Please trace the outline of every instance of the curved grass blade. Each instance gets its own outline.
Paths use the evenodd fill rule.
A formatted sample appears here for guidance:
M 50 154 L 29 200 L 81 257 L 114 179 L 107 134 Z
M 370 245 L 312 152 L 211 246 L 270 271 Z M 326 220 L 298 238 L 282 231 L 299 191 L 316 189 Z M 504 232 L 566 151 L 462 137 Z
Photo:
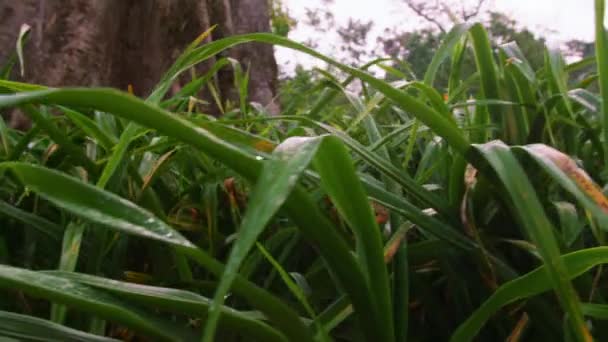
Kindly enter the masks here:
M 423 81 L 426 85 L 432 86 L 439 68 L 443 61 L 449 57 L 450 57 L 457 43 L 461 41 L 470 28 L 470 24 L 457 24 L 451 29 L 445 37 L 435 53 L 425 73 Z
M 0 107 L 29 102 L 48 102 L 70 106 L 90 107 L 126 118 L 197 147 L 252 181 L 256 179 L 261 171 L 261 163 L 253 156 L 208 133 L 203 129 L 170 114 L 159 108 L 114 90 L 61 89 L 63 90 L 47 90 L 25 94 L 0 96 Z M 384 334 L 381 324 L 377 324 L 363 316 L 375 311 L 367 284 L 355 260 L 351 255 L 347 244 L 304 189 L 296 187 L 284 205 L 286 210 L 307 239 L 314 241 L 341 285 L 350 296 L 359 318 L 360 326 L 367 337 L 373 339 Z M 297 340 L 306 339 L 307 331 L 295 314 L 272 296 L 247 283 L 243 279 L 237 280 L 234 289 L 248 292 L 247 301 L 261 305 L 260 309 L 277 321 L 285 334 L 291 339 Z M 221 265 L 201 250 L 188 248 L 182 251 L 217 275 L 222 271 Z
M 601 100 L 599 96 L 585 89 L 578 88 L 567 91 L 568 96 L 571 100 L 575 101 L 581 105 L 586 109 L 592 113 L 600 113 L 601 109 Z
M 366 194 L 346 149 L 338 137 L 328 136 L 323 140 L 323 147 L 319 149 L 313 163 L 321 178 L 321 185 L 328 194 L 338 211 L 354 232 L 357 242 L 357 252 L 360 264 L 369 286 L 375 307 L 374 318 L 384 331 L 383 336 L 376 336 L 383 341 L 394 341 L 393 323 L 387 270 L 384 264 L 382 237 Z
M 508 282 L 504 284 L 499 288 L 462 324 L 458 328 L 452 336 L 451 341 L 455 342 L 472 340 L 488 319 L 501 308 L 520 299 L 525 299 L 553 289 L 553 282 L 546 266 L 542 266 L 522 276 Z M 601 264 L 608 263 L 608 247 L 595 247 L 567 254 L 560 257 L 560 261 L 565 265 L 567 272 L 567 279 L 573 279 L 583 274 L 595 266 Z
M 60 207 L 95 222 L 120 231 L 152 239 L 173 245 L 191 248 L 195 247 L 188 240 L 161 221 L 157 219 L 150 213 L 130 202 L 116 195 L 99 189 L 89 184 L 78 181 L 59 172 L 35 165 L 17 162 L 0 163 L 0 168 L 11 170 L 20 180 L 24 184 L 31 190 Z
M 82 114 L 78 112 L 68 108 L 62 107 L 61 109 L 67 117 L 71 120 L 87 134 L 87 136 L 93 138 L 101 146 L 107 151 L 110 151 L 117 142 L 117 141 L 114 137 L 107 134 L 91 119 Z
M 326 332 L 316 319 L 316 315 L 306 296 L 302 290 L 293 279 L 275 258 L 260 243 L 256 243 L 257 248 L 279 274 L 280 277 L 293 295 L 305 309 L 307 313 L 313 321 L 316 326 L 317 332 L 316 339 L 320 341 L 329 341 L 329 338 Z
M 433 57 L 425 73 L 423 82 L 420 86 L 427 95 L 430 100 L 435 99 L 433 95 L 434 92 L 432 88 L 438 69 L 443 62 L 453 51 L 466 33 L 470 29 L 470 25 L 466 24 L 456 24 L 450 31 L 440 45 Z M 408 142 L 404 164 L 408 165 L 418 133 L 420 122 L 418 119 L 414 119 L 413 127 Z M 443 100 L 440 96 L 438 101 L 434 101 L 436 109 L 441 113 L 443 108 L 446 114 L 446 116 L 451 118 Z
M 513 150 L 527 153 L 533 160 L 559 184 L 579 201 L 585 208 L 589 210 L 598 221 L 600 228 L 605 230 L 608 229 L 608 200 L 597 185 L 593 181 L 570 157 L 548 146 L 540 144 L 534 144 L 518 147 L 513 147 Z
M 23 52 L 23 47 L 25 44 L 30 33 L 31 29 L 30 25 L 23 23 L 20 28 L 18 38 L 16 44 L 16 52 L 19 63 L 20 69 L 20 73 L 21 77 L 25 77 L 25 64 Z
M 447 118 L 438 113 L 421 101 L 403 91 L 392 86 L 388 83 L 372 76 L 368 73 L 362 70 L 354 68 L 338 62 L 309 48 L 285 38 L 265 33 L 256 33 L 229 37 L 208 44 L 200 48 L 194 49 L 181 70 L 185 70 L 189 67 L 207 58 L 235 45 L 250 42 L 260 42 L 282 46 L 302 52 L 317 58 L 334 66 L 343 71 L 368 83 L 393 101 L 399 106 L 405 110 L 411 113 L 432 129 L 447 140 L 455 148 L 459 151 L 463 152 L 469 147 L 469 143 L 453 123 Z
M 215 293 L 213 301 L 209 311 L 209 317 L 204 330 L 204 341 L 210 341 L 214 340 L 215 327 L 219 318 L 219 310 L 232 283 L 238 272 L 239 267 L 254 245 L 258 237 L 266 226 L 281 207 L 296 184 L 302 173 L 309 165 L 316 153 L 323 138 L 298 138 L 294 137 L 286 140 L 273 151 L 273 158 L 265 162 L 262 172 L 251 194 L 248 207 L 240 228 L 237 239 L 233 246 L 225 268 Z
M 474 145 L 474 149 L 493 170 L 496 176 L 500 180 L 503 189 L 509 198 L 508 203 L 517 221 L 529 236 L 532 242 L 536 245 L 546 267 L 553 286 L 558 295 L 561 305 L 569 316 L 569 321 L 577 339 L 581 341 L 590 341 L 591 337 L 582 316 L 578 296 L 567 276 L 567 270 L 560 258 L 560 251 L 554 233 L 554 229 L 536 195 L 523 169 L 515 157 L 503 143 L 497 141 L 481 145 Z
M 107 184 L 119 168 L 123 162 L 123 160 L 131 142 L 143 131 L 143 128 L 131 122 L 122 133 L 117 144 L 113 146 L 113 151 L 100 176 L 97 182 L 97 186 L 102 189 L 106 187 Z
M 184 70 L 188 68 L 186 64 L 190 53 L 196 49 L 203 41 L 209 37 L 217 25 L 213 25 L 208 29 L 200 34 L 195 40 L 190 43 L 165 74 L 161 78 L 154 89 L 148 97 L 147 101 L 153 103 L 159 103 L 165 95 L 171 85 L 171 82 Z
M 516 143 L 525 143 L 524 137 L 526 140 L 529 135 L 531 123 L 536 119 L 537 112 L 536 105 L 536 98 L 537 80 L 532 68 L 515 42 L 510 42 L 500 46 L 500 55 L 503 65 L 505 82 L 510 86 L 513 98 L 517 99 L 521 103 L 527 105 L 516 109 L 515 116 L 513 120 L 517 128 Z M 526 137 L 521 136 L 526 135 Z
M 77 146 L 61 131 L 51 122 L 51 120 L 40 112 L 33 106 L 28 104 L 23 106 L 24 111 L 38 126 L 47 131 L 52 140 L 58 144 L 70 155 L 83 166 L 86 168 L 89 173 L 96 174 L 96 166 L 90 158 L 84 153 L 82 149 Z
M 374 167 L 380 172 L 387 177 L 393 180 L 403 187 L 410 195 L 414 196 L 421 201 L 444 215 L 449 216 L 451 213 L 446 203 L 439 198 L 422 187 L 413 180 L 405 175 L 396 167 L 376 153 L 373 153 L 349 136 L 330 126 L 304 117 L 296 116 L 283 116 L 282 119 L 291 119 L 306 123 L 322 129 L 327 132 L 332 134 L 342 140 L 344 144 L 350 148 L 364 160 Z
M 527 80 L 528 82 L 533 84 L 536 83 L 536 75 L 533 69 L 523 53 L 515 41 L 514 41 L 503 44 L 499 46 L 500 50 L 505 53 L 508 58 L 507 63 L 516 67 Z
M 0 287 L 11 289 L 17 288 L 26 293 L 36 297 L 40 297 L 92 313 L 106 319 L 121 323 L 136 330 L 163 340 L 176 341 L 195 338 L 193 334 L 176 325 L 119 300 L 108 294 L 77 282 L 43 273 L 4 265 L 0 265 Z
M 34 228 L 43 233 L 58 243 L 62 240 L 63 228 L 39 216 L 27 212 L 11 205 L 3 201 L 0 201 L 0 213 L 8 216 Z
M 177 313 L 191 315 L 197 317 L 206 318 L 211 301 L 207 298 L 192 292 L 169 288 L 143 285 L 114 280 L 80 273 L 56 271 L 45 271 L 44 273 L 74 281 L 104 290 L 128 301 L 150 307 L 157 308 Z M 285 337 L 277 331 L 261 321 L 257 319 L 257 315 L 251 315 L 247 313 L 234 310 L 222 305 L 221 310 L 220 329 L 230 331 L 237 331 L 251 337 L 255 337 L 262 341 L 284 341 Z
M 11 169 L 19 179 L 33 191 L 58 206 L 88 220 L 104 226 L 108 228 L 170 244 L 179 251 L 191 257 L 216 275 L 220 275 L 224 266 L 202 250 L 197 248 L 179 233 L 147 211 L 116 195 L 57 172 L 38 166 L 22 163 L 7 162 L 0 164 L 0 168 Z M 236 292 L 242 295 L 251 303 L 280 324 L 286 335 L 295 340 L 306 340 L 307 331 L 294 312 L 271 295 L 239 277 L 234 286 Z
M 63 326 L 52 322 L 31 316 L 18 314 L 4 311 L 0 311 L 0 336 L 7 338 L 12 338 L 20 340 L 35 341 L 47 341 L 84 342 L 117 342 L 118 340 L 90 334 Z

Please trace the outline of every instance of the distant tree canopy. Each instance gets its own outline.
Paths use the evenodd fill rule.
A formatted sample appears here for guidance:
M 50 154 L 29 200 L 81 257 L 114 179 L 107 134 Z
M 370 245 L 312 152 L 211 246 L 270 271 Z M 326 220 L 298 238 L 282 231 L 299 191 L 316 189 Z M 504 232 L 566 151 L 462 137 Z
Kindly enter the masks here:
M 395 0 L 400 1 L 427 24 L 418 29 L 405 31 L 399 28 L 387 28 L 377 42 L 369 42 L 369 33 L 375 23 L 351 19 L 344 25 L 336 28 L 340 41 L 340 51 L 345 52 L 344 62 L 360 65 L 375 57 L 387 56 L 393 60 L 392 66 L 398 70 L 422 78 L 436 50 L 454 22 L 467 22 L 480 21 L 484 23 L 491 40 L 496 46 L 512 41 L 516 42 L 533 67 L 537 69 L 544 64 L 545 39 L 536 35 L 528 29 L 519 25 L 516 20 L 502 13 L 486 10 L 487 4 L 485 0 L 464 4 L 459 1 L 449 1 Z M 315 9 L 307 9 L 305 24 L 322 33 L 326 33 L 336 27 L 336 22 L 332 13 L 325 7 Z M 572 40 L 564 44 L 563 48 L 565 56 L 582 58 L 593 54 L 593 44 L 577 40 Z M 447 86 L 447 65 L 444 65 L 437 76 L 435 85 L 439 87 Z M 473 57 L 464 62 L 462 71 L 465 75 L 475 70 Z M 300 69 L 298 79 L 301 84 L 303 70 Z M 309 42 L 314 46 L 316 42 Z

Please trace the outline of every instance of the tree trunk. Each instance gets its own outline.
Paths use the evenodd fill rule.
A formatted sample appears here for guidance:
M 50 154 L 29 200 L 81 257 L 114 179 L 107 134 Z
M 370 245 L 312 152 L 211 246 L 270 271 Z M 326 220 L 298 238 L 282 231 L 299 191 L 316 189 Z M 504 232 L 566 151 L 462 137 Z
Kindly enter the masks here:
M 276 63 L 259 63 L 258 61 L 274 60 L 274 52 L 272 46 L 260 43 L 251 43 L 233 48 L 227 55 L 237 60 L 249 71 L 250 84 L 249 95 L 250 100 L 266 105 L 269 113 L 275 115 L 280 111 L 274 97 L 276 95 L 277 77 L 278 72 Z M 213 17 L 218 19 L 218 29 L 215 33 L 217 37 L 223 37 L 254 32 L 270 32 L 270 27 L 268 1 L 262 0 L 211 0 L 214 4 L 215 11 Z M 236 98 L 231 71 L 224 70 L 220 79 L 220 90 L 230 98 Z
M 138 95 L 147 95 L 163 74 L 188 44 L 213 24 L 218 24 L 219 29 L 212 34 L 211 40 L 238 33 L 269 31 L 268 5 L 267 0 L 106 0 L 0 0 L 0 47 L 0 66 L 14 46 L 21 24 L 26 23 L 32 27 L 31 37 L 25 49 L 25 75 L 21 80 L 52 86 L 110 86 L 125 90 L 130 83 Z M 259 102 L 276 111 L 273 104 L 277 71 L 272 47 L 248 45 L 235 48 L 229 52 L 230 56 L 240 61 L 244 67 L 251 66 L 249 100 Z M 223 71 L 219 76 L 218 82 L 224 97 L 234 96 L 228 84 L 232 85 L 232 71 Z

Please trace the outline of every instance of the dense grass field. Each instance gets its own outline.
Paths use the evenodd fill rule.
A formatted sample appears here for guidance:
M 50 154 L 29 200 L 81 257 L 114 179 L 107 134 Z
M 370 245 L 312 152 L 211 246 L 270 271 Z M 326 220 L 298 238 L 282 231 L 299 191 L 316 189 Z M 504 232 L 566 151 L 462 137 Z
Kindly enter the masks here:
M 6 111 L 18 108 L 33 121 L 31 130 L 17 132 L 0 120 L 0 336 L 20 340 L 96 341 L 110 340 L 239 341 L 501 341 L 608 341 L 608 281 L 603 265 L 608 259 L 608 202 L 601 187 L 608 181 L 608 43 L 604 26 L 604 0 L 596 0 L 596 56 L 568 65 L 557 51 L 544 50 L 545 64 L 535 71 L 514 42 L 494 47 L 482 25 L 456 25 L 445 38 L 421 79 L 412 79 L 384 65 L 394 82 L 371 76 L 366 69 L 386 62 L 380 59 L 360 68 L 349 67 L 287 39 L 267 34 L 248 34 L 201 45 L 204 35 L 185 50 L 148 98 L 142 99 L 117 90 L 86 88 L 48 88 L 7 79 L 20 54 L 2 70 L 0 107 Z M 270 116 L 247 100 L 247 72 L 219 57 L 208 74 L 197 75 L 176 94 L 168 94 L 172 83 L 181 75 L 232 46 L 254 41 L 292 48 L 327 62 L 338 74 L 325 74 L 297 105 L 284 105 L 284 115 Z M 237 104 L 216 100 L 226 114 L 218 119 L 204 114 L 205 108 L 195 97 L 202 89 L 213 88 L 213 76 L 220 68 L 233 68 L 240 98 Z M 450 72 L 447 87 L 434 84 L 441 67 Z M 466 61 L 473 61 L 477 70 L 468 76 L 460 71 Z

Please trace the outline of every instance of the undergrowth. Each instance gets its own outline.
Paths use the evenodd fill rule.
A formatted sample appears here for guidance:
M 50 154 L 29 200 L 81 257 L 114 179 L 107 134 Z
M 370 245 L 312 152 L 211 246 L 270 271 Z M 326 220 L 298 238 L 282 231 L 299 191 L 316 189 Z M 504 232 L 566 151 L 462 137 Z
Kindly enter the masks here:
M 0 79 L 0 108 L 21 110 L 33 123 L 27 132 L 16 131 L 0 120 L 0 289 L 0 335 L 20 339 L 70 341 L 120 339 L 231 341 L 354 341 L 521 340 L 608 340 L 605 274 L 608 201 L 600 188 L 608 179 L 608 67 L 603 0 L 596 0 L 597 56 L 567 65 L 559 52 L 546 49 L 544 66 L 534 71 L 514 42 L 493 48 L 482 25 L 457 24 L 446 36 L 421 80 L 402 75 L 379 59 L 359 68 L 347 66 L 287 39 L 269 34 L 248 34 L 201 45 L 204 35 L 188 47 L 145 100 L 113 89 L 81 88 L 52 88 Z M 326 62 L 340 74 L 328 74 L 284 107 L 284 115 L 270 116 L 247 100 L 246 73 L 229 60 L 214 57 L 233 45 L 258 42 L 291 48 Z M 213 75 L 220 69 L 233 67 L 240 97 L 220 118 L 210 117 L 196 95 L 213 84 Z M 215 64 L 207 74 L 196 75 L 176 94 L 167 94 L 174 80 L 194 66 L 211 59 Z M 434 88 L 434 80 L 442 64 L 449 65 L 448 89 Z M 395 82 L 378 78 L 365 71 L 375 65 L 382 66 Z M 473 59 L 477 72 L 461 75 L 461 64 Z M 568 74 L 590 69 L 583 78 L 569 79 Z M 3 70 L 6 79 L 21 52 Z

